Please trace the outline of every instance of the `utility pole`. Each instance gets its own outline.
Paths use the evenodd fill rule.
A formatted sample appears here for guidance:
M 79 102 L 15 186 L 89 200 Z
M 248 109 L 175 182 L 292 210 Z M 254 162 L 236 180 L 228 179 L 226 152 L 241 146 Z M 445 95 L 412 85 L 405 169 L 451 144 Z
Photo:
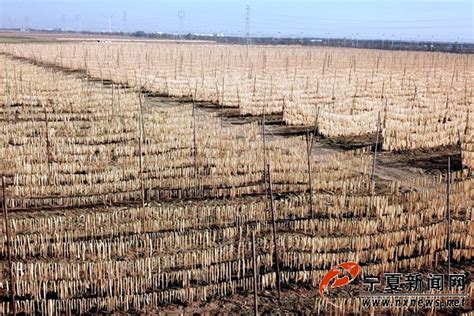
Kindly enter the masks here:
M 183 10 L 179 10 L 178 12 L 178 16 L 180 20 L 180 36 L 182 39 L 183 35 L 183 27 L 184 23 L 185 11 Z
M 250 6 L 248 5 L 246 5 L 246 16 L 245 20 L 246 24 L 246 35 L 245 33 L 246 39 L 246 44 L 249 45 L 250 43 Z

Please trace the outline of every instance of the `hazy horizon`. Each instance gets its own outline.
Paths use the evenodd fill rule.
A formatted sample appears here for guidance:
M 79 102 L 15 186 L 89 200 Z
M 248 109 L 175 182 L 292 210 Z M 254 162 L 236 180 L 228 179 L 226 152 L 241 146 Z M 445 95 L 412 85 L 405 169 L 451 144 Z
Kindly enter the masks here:
M 332 37 L 369 39 L 450 41 L 473 42 L 473 1 L 465 0 L 432 1 L 424 0 L 389 0 L 383 1 L 359 0 L 311 1 L 306 0 L 290 1 L 251 0 L 247 1 L 234 0 L 222 1 L 211 0 L 193 1 L 188 0 L 166 1 L 141 0 L 137 1 L 120 0 L 116 1 L 108 0 L 97 1 L 49 0 L 44 1 L 26 0 L 0 0 L 0 27 L 13 28 L 58 29 L 92 31 L 108 31 L 110 15 L 111 31 L 133 31 L 180 33 L 181 29 L 178 11 L 184 12 L 183 23 L 183 33 L 217 34 L 244 36 L 246 29 L 246 5 L 249 5 L 249 23 L 251 36 Z

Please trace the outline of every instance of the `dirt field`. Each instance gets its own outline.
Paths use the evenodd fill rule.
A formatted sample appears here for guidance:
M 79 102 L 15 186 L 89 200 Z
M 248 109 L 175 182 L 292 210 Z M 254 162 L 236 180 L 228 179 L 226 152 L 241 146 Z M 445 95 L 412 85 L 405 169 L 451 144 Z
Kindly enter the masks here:
M 319 79 L 312 87 L 306 74 L 296 76 L 301 63 L 295 63 L 291 77 L 287 59 L 254 46 L 251 50 L 253 56 L 275 58 L 280 66 L 262 70 L 262 77 L 242 75 L 242 83 L 226 73 L 218 78 L 218 68 L 241 72 L 255 72 L 258 65 L 244 66 L 242 51 L 235 54 L 233 45 L 214 48 L 198 45 L 201 56 L 185 44 L 167 43 L 124 43 L 101 47 L 69 40 L 59 45 L 55 34 L 0 34 L 5 45 L 0 56 L 1 96 L 0 173 L 6 180 L 6 198 L 0 199 L 8 208 L 9 225 L 2 224 L 4 235 L 9 227 L 12 242 L 0 243 L 2 276 L 0 312 L 9 313 L 13 280 L 19 312 L 53 314 L 140 313 L 193 314 L 253 314 L 253 266 L 256 262 L 260 314 L 390 314 L 403 313 L 432 314 L 432 310 L 406 309 L 371 310 L 359 305 L 357 296 L 367 292 L 360 278 L 340 289 L 331 288 L 323 302 L 317 290 L 323 275 L 338 263 L 352 260 L 361 265 L 361 275 L 382 275 L 388 272 L 447 274 L 447 257 L 452 258 L 451 272 L 466 274 L 466 306 L 455 310 L 438 310 L 438 314 L 457 314 L 472 311 L 473 279 L 473 196 L 469 135 L 469 100 L 461 78 L 468 72 L 452 74 L 448 102 L 442 92 L 451 70 L 441 64 L 442 76 L 411 55 L 414 64 L 430 75 L 407 88 L 403 67 L 391 65 L 376 75 L 390 83 L 390 97 L 398 101 L 406 97 L 416 117 L 404 123 L 409 106 L 395 102 L 389 111 L 383 104 L 387 87 L 376 80 L 358 97 L 359 84 L 354 82 L 356 65 L 352 56 L 342 76 L 322 69 L 321 78 L 331 82 L 320 97 Z M 332 52 L 304 51 L 297 47 L 281 51 L 300 56 L 303 73 L 305 57 L 309 68 L 322 66 L 311 54 L 324 56 L 323 69 L 331 64 Z M 379 69 L 380 55 L 376 51 L 360 57 L 365 81 Z M 161 74 L 134 73 L 133 57 L 121 52 L 124 48 L 141 52 L 137 69 L 158 68 Z M 196 71 L 195 58 L 216 59 L 222 64 L 214 69 Z M 451 160 L 450 213 L 446 212 L 447 157 Z M 166 72 L 152 62 L 153 44 L 167 52 L 155 57 L 165 64 Z M 281 270 L 282 299 L 277 301 L 276 266 Z M 432 146 L 427 146 L 418 138 L 424 125 Z M 443 56 L 458 68 L 462 63 L 462 57 Z M 355 84 L 355 95 L 334 89 Z M 312 112 L 312 102 L 320 102 L 325 112 Z M 441 114 L 428 112 L 427 101 L 433 102 Z M 440 82 L 436 91 L 430 90 L 428 80 Z M 379 130 L 381 108 L 384 114 L 383 132 Z M 345 62 L 343 51 L 335 50 L 333 54 Z M 304 138 L 316 130 L 310 146 Z M 455 122 L 461 124 L 456 134 L 450 127 Z M 275 73 L 288 81 L 275 83 Z M 140 75 L 154 80 L 140 83 Z M 74 41 L 89 41 L 80 35 Z M 216 80 L 206 85 L 204 77 Z M 411 134 L 400 128 L 404 124 Z M 366 125 L 371 129 L 360 133 Z

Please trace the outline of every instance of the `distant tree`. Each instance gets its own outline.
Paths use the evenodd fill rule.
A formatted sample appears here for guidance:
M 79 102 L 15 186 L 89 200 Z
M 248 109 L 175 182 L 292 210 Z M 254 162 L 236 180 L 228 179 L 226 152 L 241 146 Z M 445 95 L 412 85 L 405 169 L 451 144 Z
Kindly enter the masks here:
M 131 34 L 134 36 L 137 37 L 145 37 L 148 35 L 143 31 L 137 31 Z
M 458 45 L 459 45 L 457 41 L 452 44 L 451 45 L 451 52 L 458 52 Z

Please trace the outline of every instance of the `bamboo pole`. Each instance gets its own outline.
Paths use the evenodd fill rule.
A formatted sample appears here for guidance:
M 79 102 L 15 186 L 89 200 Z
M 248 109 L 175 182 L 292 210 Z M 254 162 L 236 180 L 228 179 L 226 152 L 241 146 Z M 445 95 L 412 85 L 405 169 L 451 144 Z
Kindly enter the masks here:
M 14 271 L 12 265 L 11 242 L 12 244 L 9 228 L 8 211 L 7 207 L 6 190 L 6 183 L 4 175 L 2 178 L 2 184 L 3 210 L 5 230 L 7 245 L 7 252 L 9 268 L 10 278 L 10 289 L 11 303 L 13 315 L 16 315 L 16 305 L 15 298 L 16 294 L 15 292 Z
M 267 169 L 269 184 L 270 205 L 272 221 L 273 244 L 274 246 L 274 253 L 276 272 L 276 276 L 278 295 L 278 299 L 281 300 L 281 289 L 280 272 L 279 261 L 278 248 L 276 234 L 276 228 L 274 207 L 274 203 L 272 185 L 271 173 L 269 164 L 267 164 Z
M 258 276 L 257 265 L 256 256 L 255 235 L 255 230 L 252 230 L 252 249 L 253 263 L 253 267 L 254 295 L 254 314 L 257 316 L 258 314 L 258 292 L 257 294 L 258 288 L 257 280 Z

